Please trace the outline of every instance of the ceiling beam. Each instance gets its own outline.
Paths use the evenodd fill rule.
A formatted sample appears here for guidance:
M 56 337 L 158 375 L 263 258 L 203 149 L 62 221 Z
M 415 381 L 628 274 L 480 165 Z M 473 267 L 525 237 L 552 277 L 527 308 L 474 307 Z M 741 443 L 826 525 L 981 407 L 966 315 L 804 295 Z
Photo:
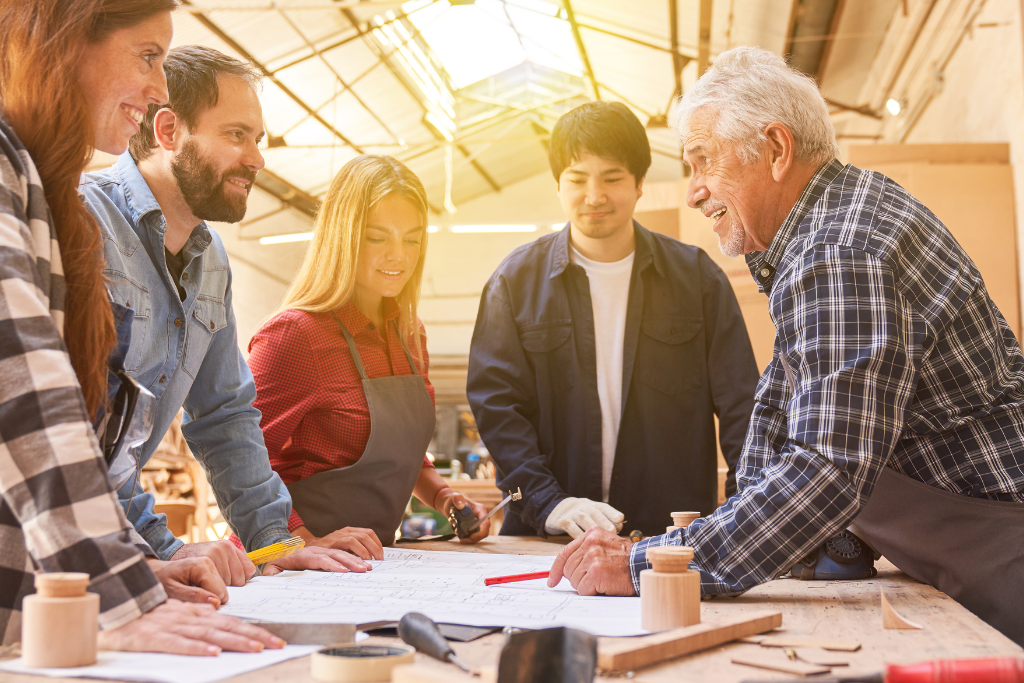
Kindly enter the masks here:
M 600 87 L 590 63 L 586 48 L 581 37 L 579 24 L 576 21 L 574 12 L 572 8 L 571 0 L 562 0 L 563 6 L 566 12 L 567 19 L 570 25 L 580 59 L 592 89 L 594 100 L 601 100 Z
M 421 107 L 425 114 L 429 111 L 419 94 L 411 88 L 401 74 L 397 73 L 394 66 L 389 59 L 384 59 L 385 64 L 403 87 Z M 492 188 L 496 192 L 500 192 L 502 188 L 494 179 L 474 158 L 470 164 Z M 360 25 L 358 19 L 350 9 L 343 9 L 342 12 L 350 22 L 359 32 L 361 37 L 366 41 L 366 33 Z M 465 157 L 470 157 L 470 153 L 464 146 L 456 144 L 455 148 Z M 424 126 L 440 139 L 442 136 L 430 126 Z
M 321 63 L 333 74 L 342 87 L 332 100 L 336 100 L 340 94 L 347 91 L 380 126 L 397 142 L 399 138 L 388 126 L 363 100 L 352 88 L 330 62 L 326 59 L 324 55 L 291 19 L 284 10 L 279 8 L 279 14 L 319 58 Z
M 677 0 L 669 0 L 670 40 L 672 52 L 674 80 L 675 87 L 672 99 L 674 101 L 683 95 L 682 72 L 685 64 L 678 52 L 678 4 Z M 684 176 L 686 176 L 686 166 L 684 162 L 681 167 Z
M 319 48 L 319 53 L 326 53 L 343 46 L 348 43 L 361 38 L 363 33 L 354 24 L 351 28 L 356 31 L 354 35 L 349 35 L 334 42 Z M 275 67 L 272 73 L 276 74 L 286 69 L 294 66 L 317 56 L 315 52 L 296 57 L 291 61 L 279 66 Z M 379 28 L 402 20 L 410 16 L 403 11 L 394 18 L 384 21 L 374 27 Z M 419 33 L 418 29 L 414 32 L 413 37 Z M 291 6 L 286 9 L 293 9 Z
M 816 81 L 820 84 L 828 65 L 839 29 L 846 5 L 846 0 L 837 0 L 832 16 L 827 38 L 825 44 L 822 49 L 821 55 L 814 76 Z
M 328 122 L 316 111 L 282 82 L 249 52 L 204 14 L 196 12 L 192 16 L 246 60 L 250 61 L 255 66 L 275 85 L 314 119 L 322 125 L 336 137 L 362 155 L 363 150 Z M 191 0 L 182 0 L 182 4 L 191 6 L 193 4 Z
M 589 24 L 578 23 L 579 28 L 597 32 L 626 41 L 630 42 L 655 50 L 668 53 L 673 53 L 673 49 L 665 47 L 610 30 Z M 683 52 L 677 47 L 675 51 L 684 61 L 684 65 L 695 58 L 694 56 Z
M 682 78 L 682 73 L 685 63 L 678 52 L 679 41 L 678 38 L 678 4 L 677 0 L 669 0 L 670 41 L 673 64 L 674 84 L 675 84 L 674 97 L 678 97 L 683 93 Z
M 287 206 L 291 207 L 310 217 L 314 217 L 319 206 L 319 200 L 269 170 L 265 168 L 259 171 L 254 182 L 255 186 L 270 194 Z
M 709 66 L 710 58 L 711 36 L 711 28 L 713 4 L 713 0 L 700 0 L 699 12 L 698 39 L 698 78 L 704 74 Z

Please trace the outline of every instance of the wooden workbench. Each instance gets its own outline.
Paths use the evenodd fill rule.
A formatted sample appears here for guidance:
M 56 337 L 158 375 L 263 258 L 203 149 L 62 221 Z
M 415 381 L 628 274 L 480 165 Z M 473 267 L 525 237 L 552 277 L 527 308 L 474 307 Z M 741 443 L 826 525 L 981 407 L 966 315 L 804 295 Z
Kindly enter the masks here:
M 883 559 L 877 566 L 880 574 L 875 579 L 844 582 L 805 582 L 789 579 L 777 580 L 758 587 L 737 598 L 723 598 L 702 602 L 702 622 L 713 622 L 717 618 L 770 609 L 783 612 L 783 633 L 862 643 L 860 651 L 828 654 L 851 663 L 849 668 L 833 669 L 833 675 L 854 675 L 879 671 L 885 663 L 905 663 L 944 658 L 970 658 L 1004 656 L 1024 657 L 1022 649 L 941 592 L 904 575 Z M 781 649 L 734 643 L 635 672 L 632 680 L 650 683 L 692 681 L 730 682 L 751 679 L 787 678 L 787 675 L 731 664 L 732 656 L 775 657 L 785 659 Z M 451 541 L 405 545 L 419 549 L 538 555 L 555 555 L 563 543 L 533 538 L 491 536 L 473 547 Z M 307 657 L 282 663 L 230 681 L 257 680 L 273 683 L 312 683 Z M 471 643 L 454 643 L 457 655 L 472 666 L 496 666 L 503 639 L 499 633 Z M 881 625 L 880 590 L 883 586 L 890 602 L 903 616 L 924 626 L 924 630 L 884 630 Z M 40 683 L 45 680 L 75 683 L 86 679 L 45 679 L 33 676 L 7 676 L 4 683 Z M 447 667 L 419 655 L 430 666 Z M 393 642 L 393 639 L 375 638 L 365 642 Z M 452 666 L 451 682 L 458 678 Z M 599 680 L 623 680 L 621 676 Z

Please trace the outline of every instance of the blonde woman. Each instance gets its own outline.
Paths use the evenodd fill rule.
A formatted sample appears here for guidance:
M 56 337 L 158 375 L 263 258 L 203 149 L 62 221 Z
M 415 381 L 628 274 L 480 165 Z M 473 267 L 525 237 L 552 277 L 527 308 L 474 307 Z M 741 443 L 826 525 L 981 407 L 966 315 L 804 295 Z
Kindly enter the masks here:
M 262 426 L 272 466 L 288 487 L 294 503 L 289 528 L 310 544 L 347 550 L 365 559 L 382 559 L 382 547 L 392 544 L 411 493 L 443 514 L 468 504 L 480 518 L 487 509 L 448 488 L 424 454 L 435 428 L 434 389 L 427 378 L 428 360 L 425 335 L 416 313 L 427 243 L 427 201 L 421 181 L 403 164 L 390 156 L 363 155 L 348 162 L 335 177 L 317 216 L 313 241 L 280 310 L 249 342 L 250 364 L 258 390 L 255 405 L 262 413 Z M 487 522 L 465 542 L 475 542 L 489 534 Z

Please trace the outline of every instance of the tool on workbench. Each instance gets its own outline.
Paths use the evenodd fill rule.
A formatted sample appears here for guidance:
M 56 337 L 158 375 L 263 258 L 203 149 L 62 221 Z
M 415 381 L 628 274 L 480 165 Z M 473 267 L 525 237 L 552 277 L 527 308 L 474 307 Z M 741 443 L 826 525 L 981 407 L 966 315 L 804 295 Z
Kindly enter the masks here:
M 498 673 L 498 683 L 592 683 L 597 667 L 597 637 L 582 631 L 561 627 L 519 632 L 508 637 L 500 655 Z
M 628 539 L 633 543 L 639 542 L 644 539 L 644 535 L 642 531 L 638 530 L 632 530 L 628 535 Z
M 247 555 L 254 564 L 259 565 L 275 560 L 287 557 L 304 547 L 305 541 L 300 537 L 296 536 L 284 541 L 273 544 L 247 553 Z
M 884 672 L 859 676 L 815 678 L 816 683 L 1024 683 L 1024 660 L 1013 658 L 985 658 L 981 659 L 946 660 L 936 660 L 907 665 L 887 665 Z M 747 680 L 742 683 L 795 683 L 808 679 L 772 679 L 770 682 L 766 680 Z
M 689 569 L 689 564 L 693 558 L 694 552 L 692 548 L 684 546 L 663 546 L 647 548 L 646 558 L 653 568 L 640 571 L 641 626 L 650 631 L 659 631 L 688 626 L 700 623 L 700 608 L 701 602 L 700 573 Z
M 791 576 L 803 580 L 851 580 L 871 578 L 877 575 L 877 571 L 874 567 L 875 555 L 869 545 L 849 530 L 844 530 L 829 539 L 821 546 L 793 566 L 790 571 Z
M 493 585 L 539 579 L 545 579 L 549 577 L 550 571 L 537 572 L 486 578 L 485 585 L 489 586 Z
M 473 674 L 471 669 L 456 656 L 451 646 L 441 633 L 436 623 L 423 614 L 413 612 L 403 616 L 398 625 L 398 635 L 406 643 L 410 645 L 420 652 L 440 661 L 454 664 L 467 673 Z
M 510 502 L 522 500 L 521 487 L 514 493 L 509 491 L 507 496 L 481 519 L 477 518 L 471 507 L 467 504 L 460 510 L 453 505 L 449 513 L 449 520 L 453 528 L 460 539 L 470 536 L 484 522 Z

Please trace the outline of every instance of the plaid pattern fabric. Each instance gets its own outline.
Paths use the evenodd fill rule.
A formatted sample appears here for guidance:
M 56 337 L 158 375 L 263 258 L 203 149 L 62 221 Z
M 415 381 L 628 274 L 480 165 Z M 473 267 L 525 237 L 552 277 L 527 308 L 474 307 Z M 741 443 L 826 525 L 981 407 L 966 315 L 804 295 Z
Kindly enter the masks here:
M 255 334 L 249 345 L 249 364 L 256 383 L 257 397 L 253 404 L 262 414 L 261 424 L 272 467 L 287 485 L 320 472 L 352 465 L 361 457 L 370 436 L 370 415 L 361 380 L 342 332 L 332 315 L 287 310 L 270 321 Z M 351 302 L 337 311 L 338 318 L 352 334 L 369 379 L 413 373 L 393 323 L 399 312 L 397 304 L 388 299 L 385 315 L 385 338 Z M 429 363 L 425 336 L 421 335 L 421 352 L 424 363 L 422 371 L 432 401 L 435 390 L 427 378 Z M 288 522 L 290 531 L 304 524 L 294 509 Z M 407 343 L 412 350 L 415 341 L 411 336 Z M 425 455 L 424 466 L 432 466 Z
M 770 312 L 777 328 L 774 357 L 761 379 L 737 475 L 738 493 L 710 516 L 698 520 L 685 530 L 634 544 L 630 568 L 637 592 L 647 546 L 684 543 L 693 547 L 705 594 L 736 594 L 778 575 L 854 520 L 885 465 L 934 487 L 963 496 L 1024 503 L 1024 363 L 1019 344 L 987 292 L 977 268 L 941 222 L 928 209 L 887 177 L 833 161 L 818 170 L 765 253 L 747 256 L 751 272 L 769 297 Z
M 113 628 L 130 621 L 166 599 L 165 592 L 145 563 L 144 556 L 132 543 L 130 528 L 108 483 L 106 468 L 62 339 L 65 293 L 57 239 L 38 174 L 28 154 L 9 127 L 0 119 L 0 377 L 0 575 L 0 635 L 4 644 L 20 640 L 21 598 L 33 591 L 34 572 L 87 572 L 93 579 L 89 590 L 101 595 L 100 627 Z

